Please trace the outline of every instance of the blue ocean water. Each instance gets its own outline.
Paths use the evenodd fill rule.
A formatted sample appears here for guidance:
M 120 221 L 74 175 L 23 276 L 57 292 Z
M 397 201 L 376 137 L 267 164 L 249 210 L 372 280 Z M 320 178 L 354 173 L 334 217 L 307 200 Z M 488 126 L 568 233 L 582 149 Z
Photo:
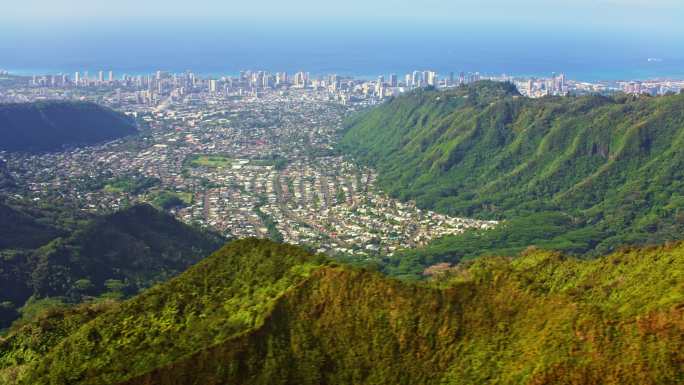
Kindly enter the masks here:
M 430 69 L 443 73 L 476 72 L 493 75 L 501 74 L 542 76 L 563 72 L 573 79 L 590 81 L 605 80 L 665 78 L 684 78 L 684 40 L 680 34 L 663 32 L 648 35 L 596 28 L 580 28 L 560 30 L 466 26 L 445 26 L 430 28 L 396 25 L 380 28 L 350 27 L 312 30 L 305 28 L 270 27 L 256 25 L 249 27 L 187 27 L 153 26 L 119 29 L 53 31 L 49 33 L 0 34 L 0 69 L 8 69 L 18 73 L 69 73 L 88 70 L 92 74 L 99 70 L 114 70 L 117 75 L 150 73 L 159 69 L 177 72 L 188 70 L 207 75 L 231 75 L 245 69 L 294 72 L 302 70 L 317 75 L 334 73 L 369 78 L 396 72 L 400 77 L 413 70 Z

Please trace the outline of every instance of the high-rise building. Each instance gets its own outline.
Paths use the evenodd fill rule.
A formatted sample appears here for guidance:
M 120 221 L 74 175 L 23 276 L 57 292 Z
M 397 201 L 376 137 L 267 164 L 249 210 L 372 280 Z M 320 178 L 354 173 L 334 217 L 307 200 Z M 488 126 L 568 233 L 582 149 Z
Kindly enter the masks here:
M 75 85 L 79 85 L 81 79 L 80 78 L 80 74 L 79 72 L 75 72 L 74 77 L 74 83 Z
M 334 74 L 330 76 L 329 81 L 329 85 L 331 90 L 333 91 L 337 91 L 339 87 L 339 79 L 337 74 Z
M 405 77 L 405 81 L 404 79 L 405 84 L 403 84 L 407 87 L 411 87 L 412 79 L 412 78 L 411 74 L 406 74 Z
M 114 76 L 113 71 L 110 70 L 108 76 L 108 81 L 111 83 L 113 83 L 114 79 Z
M 438 85 L 437 82 L 437 76 L 436 72 L 432 71 L 425 71 L 424 73 L 424 77 L 426 84 L 433 87 Z
M 398 85 L 397 75 L 395 74 L 390 74 L 389 77 L 389 83 L 390 87 L 397 87 Z
M 209 82 L 209 90 L 212 94 L 216 93 L 217 87 L 217 81 L 214 79 L 210 79 Z
M 375 90 L 375 94 L 381 97 L 382 98 L 383 91 L 384 87 L 384 78 L 383 76 L 379 76 L 376 83 Z
M 103 82 L 104 84 L 104 73 L 101 69 L 98 73 L 98 83 L 102 84 Z
M 306 87 L 308 79 L 308 74 L 300 71 L 301 72 L 296 73 L 295 76 L 294 82 L 295 86 L 302 87 Z
M 414 71 L 412 75 L 412 84 L 410 84 L 414 87 L 420 87 L 422 84 L 422 73 L 419 71 Z
M 263 88 L 271 88 L 273 85 L 273 78 L 271 74 L 267 73 L 265 74 L 264 75 L 262 80 L 263 86 Z
M 276 74 L 276 85 L 281 86 L 279 85 L 283 85 L 287 83 L 287 73 L 285 72 L 280 72 Z

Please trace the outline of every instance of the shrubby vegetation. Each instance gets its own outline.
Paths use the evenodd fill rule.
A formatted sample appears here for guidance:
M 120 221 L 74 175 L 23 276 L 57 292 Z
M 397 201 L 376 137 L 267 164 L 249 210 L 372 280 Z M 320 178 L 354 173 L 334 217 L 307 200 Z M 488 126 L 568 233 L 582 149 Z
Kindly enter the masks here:
M 0 143 L 0 150 L 29 152 L 58 150 L 66 146 L 72 146 L 97 143 L 111 140 L 136 133 L 137 131 L 134 121 L 122 114 L 93 103 L 83 102 L 47 101 L 31 103 L 0 104 L 0 135 L 3 139 Z
M 31 301 L 24 306 L 26 312 L 20 321 L 16 322 L 6 337 L 0 337 L 0 384 L 12 384 L 24 373 L 28 366 L 46 354 L 60 342 L 86 323 L 102 313 L 115 307 L 118 303 L 111 301 L 101 301 L 78 305 L 67 305 L 61 302 L 49 299 L 43 300 Z
M 192 203 L 193 197 L 191 193 L 180 193 L 168 191 L 161 191 L 155 194 L 154 194 L 151 200 L 152 205 L 163 210 L 168 210 L 181 207 L 187 207 Z
M 278 298 L 304 280 L 316 269 L 327 262 L 323 257 L 315 257 L 296 247 L 255 240 L 235 241 L 196 265 L 180 276 L 149 290 L 89 323 L 65 340 L 32 371 L 36 376 L 46 369 L 50 372 L 47 377 L 31 379 L 30 383 L 74 383 L 80 381 L 94 384 L 116 383 L 134 375 L 143 374 L 153 368 L 168 364 L 182 357 L 250 330 L 261 324 Z M 99 368 L 95 374 L 92 368 Z
M 684 95 L 656 97 L 619 95 L 611 97 L 599 96 L 522 98 L 511 84 L 480 82 L 473 85 L 443 92 L 426 90 L 399 97 L 379 107 L 363 113 L 350 120 L 340 148 L 377 167 L 381 187 L 397 198 L 416 200 L 419 206 L 452 215 L 504 220 L 509 224 L 491 234 L 469 233 L 465 236 L 440 240 L 423 251 L 408 252 L 391 261 L 390 271 L 402 262 L 418 266 L 401 273 L 416 276 L 425 261 L 446 260 L 454 263 L 461 257 L 504 252 L 510 255 L 532 244 L 575 254 L 606 254 L 625 244 L 652 244 L 680 238 L 684 230 Z
M 684 382 L 684 243 L 654 248 L 621 250 L 603 258 L 585 261 L 531 248 L 517 258 L 489 257 L 458 265 L 419 285 L 386 278 L 377 273 L 331 264 L 296 247 L 255 240 L 236 241 L 173 280 L 153 288 L 86 323 L 23 369 L 19 384 L 240 384 L 586 384 L 671 384 Z

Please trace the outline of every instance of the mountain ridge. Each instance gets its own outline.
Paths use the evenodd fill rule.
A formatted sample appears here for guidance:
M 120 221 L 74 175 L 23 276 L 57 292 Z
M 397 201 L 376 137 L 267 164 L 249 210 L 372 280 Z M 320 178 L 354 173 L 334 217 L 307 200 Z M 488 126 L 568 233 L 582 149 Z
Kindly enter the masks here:
M 384 277 L 378 273 L 328 262 L 298 248 L 260 240 L 235 241 L 186 273 L 87 323 L 27 369 L 21 384 L 67 383 L 72 384 L 170 385 L 183 384 L 372 384 L 377 383 L 468 384 L 492 381 L 503 384 L 665 384 L 684 380 L 682 368 L 684 345 L 684 243 L 647 248 L 628 248 L 604 258 L 588 261 L 565 257 L 558 253 L 531 249 L 518 258 L 483 258 L 453 269 L 433 283 L 416 285 Z M 195 334 L 196 324 L 187 322 L 202 296 L 194 293 L 207 280 L 241 288 L 232 299 L 221 294 L 206 305 L 233 315 L 239 301 L 256 310 L 256 318 L 232 332 L 223 330 L 219 339 L 211 333 Z M 154 345 L 126 340 L 137 333 L 136 321 L 160 319 L 172 308 L 185 309 L 168 320 L 167 330 L 145 327 L 145 334 L 162 340 Z M 207 312 L 204 330 L 212 330 L 226 321 Z M 151 309 L 133 311 L 159 294 L 160 303 Z M 269 300 L 254 308 L 251 301 L 268 292 Z M 270 283 L 289 276 L 275 292 L 269 289 Z M 144 358 L 156 354 L 171 358 L 165 363 Z M 174 297 L 187 299 L 186 305 L 177 307 Z M 302 270 L 297 267 L 300 262 L 310 267 Z M 253 281 L 252 290 L 242 285 Z M 131 347 L 121 351 L 122 342 Z

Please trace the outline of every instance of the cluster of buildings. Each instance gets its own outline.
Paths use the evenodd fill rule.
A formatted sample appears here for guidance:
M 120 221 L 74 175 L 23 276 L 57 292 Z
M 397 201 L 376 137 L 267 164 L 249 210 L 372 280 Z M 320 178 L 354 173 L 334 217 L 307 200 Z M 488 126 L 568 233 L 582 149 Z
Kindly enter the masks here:
M 656 80 L 642 81 L 623 81 L 617 82 L 617 87 L 622 91 L 629 94 L 641 95 L 642 94 L 648 94 L 653 96 L 660 95 L 664 95 L 670 93 L 674 93 L 676 94 L 681 93 L 684 88 L 684 80 L 654 79 Z
M 549 78 L 539 78 L 517 79 L 512 78 L 508 81 L 512 81 L 516 86 L 521 94 L 533 98 L 554 95 L 554 96 L 567 94 L 572 89 L 566 78 L 565 74 L 554 74 Z
M 113 71 L 100 71 L 94 74 L 84 71 L 71 74 L 35 75 L 28 80 L 26 86 L 43 90 L 50 89 L 60 89 L 69 94 L 76 95 L 84 93 L 84 89 L 99 89 L 103 92 L 108 89 L 114 92 L 114 101 L 119 104 L 135 104 L 158 105 L 168 101 L 181 102 L 193 102 L 193 97 L 200 93 L 224 98 L 248 96 L 260 96 L 269 92 L 284 92 L 295 89 L 309 89 L 319 91 L 327 91 L 330 98 L 345 104 L 368 104 L 420 87 L 450 87 L 469 83 L 480 79 L 479 73 L 470 74 L 460 73 L 457 77 L 453 72 L 441 79 L 436 71 L 429 70 L 413 71 L 400 80 L 396 74 L 390 74 L 387 79 L 383 75 L 374 80 L 359 79 L 335 74 L 314 77 L 310 73 L 301 71 L 296 73 L 259 71 L 241 71 L 236 76 L 201 77 L 191 71 L 176 73 L 161 71 L 145 75 L 130 75 L 126 74 L 116 77 Z
M 420 87 L 450 88 L 482 80 L 504 81 L 514 83 L 523 95 L 534 98 L 555 95 L 624 92 L 634 94 L 648 93 L 654 95 L 672 92 L 679 93 L 684 82 L 672 80 L 594 82 L 581 82 L 568 79 L 564 74 L 553 74 L 549 77 L 516 77 L 507 75 L 487 76 L 478 73 L 452 72 L 440 74 L 432 70 L 415 70 L 401 77 L 394 73 L 374 79 L 362 79 L 334 74 L 313 77 L 309 72 L 302 71 L 295 73 L 246 70 L 231 76 L 202 77 L 191 71 L 176 73 L 159 70 L 152 74 L 115 76 L 115 72 L 101 70 L 92 74 L 87 71 L 63 74 L 26 77 L 16 83 L 15 91 L 24 88 L 19 94 L 0 95 L 0 101 L 22 101 L 28 92 L 32 97 L 55 98 L 72 98 L 87 97 L 97 91 L 110 104 L 123 109 L 141 105 L 155 107 L 163 106 L 172 103 L 201 103 L 211 99 L 220 100 L 241 97 L 260 97 L 269 93 L 285 93 L 298 90 L 309 90 L 315 92 L 324 92 L 329 100 L 346 105 L 370 105 L 378 103 L 385 99 Z

